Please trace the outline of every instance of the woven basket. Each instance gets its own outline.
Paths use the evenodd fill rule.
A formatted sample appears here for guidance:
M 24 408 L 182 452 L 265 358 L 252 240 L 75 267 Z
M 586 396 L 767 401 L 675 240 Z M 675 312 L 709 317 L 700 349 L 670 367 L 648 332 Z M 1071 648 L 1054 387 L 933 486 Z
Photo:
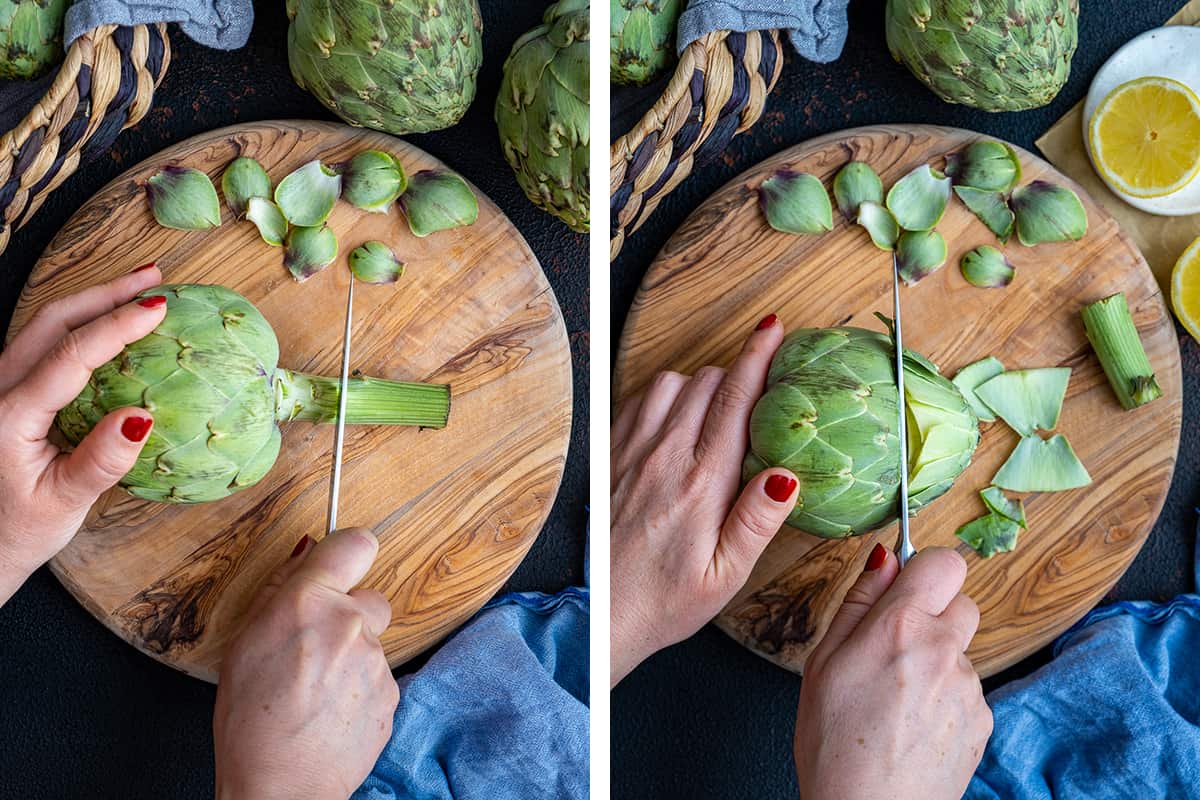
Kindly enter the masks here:
M 124 27 L 103 25 L 74 40 L 56 77 L 46 94 L 14 129 L 0 136 L 0 254 L 6 249 L 12 233 L 30 219 L 48 195 L 76 170 L 81 162 L 107 151 L 121 131 L 137 123 L 150 110 L 153 94 L 170 62 L 170 49 L 165 24 Z
M 610 149 L 610 259 L 617 257 L 628 235 L 637 230 L 653 212 L 660 201 L 697 168 L 720 156 L 734 136 L 752 127 L 763 113 L 766 98 L 777 82 L 783 63 L 779 30 L 744 33 L 717 30 L 695 41 L 682 53 L 677 69 L 661 98 L 628 134 L 615 141 Z

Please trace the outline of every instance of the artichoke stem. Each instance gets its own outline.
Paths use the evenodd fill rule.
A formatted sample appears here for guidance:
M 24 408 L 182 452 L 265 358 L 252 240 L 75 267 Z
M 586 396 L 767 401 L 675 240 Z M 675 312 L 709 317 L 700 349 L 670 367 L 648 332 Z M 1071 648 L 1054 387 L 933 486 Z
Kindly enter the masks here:
M 448 385 L 439 385 L 400 382 L 368 377 L 350 378 L 347 388 L 346 423 L 400 425 L 439 429 L 446 427 L 450 406 L 450 390 Z M 321 423 L 332 423 L 336 421 L 338 409 L 339 379 L 317 376 L 281 369 L 276 374 L 276 416 L 278 421 L 304 420 Z
M 1157 399 L 1162 394 L 1130 313 L 1124 293 L 1119 293 L 1086 306 L 1081 312 L 1086 334 L 1122 407 L 1128 411 Z

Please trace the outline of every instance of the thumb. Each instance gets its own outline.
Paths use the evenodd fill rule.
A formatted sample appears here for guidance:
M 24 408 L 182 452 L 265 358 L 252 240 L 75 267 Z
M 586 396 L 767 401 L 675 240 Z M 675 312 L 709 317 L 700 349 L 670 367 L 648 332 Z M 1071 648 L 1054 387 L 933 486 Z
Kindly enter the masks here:
M 894 554 L 880 543 L 876 543 L 869 554 L 862 573 L 846 594 L 822 640 L 814 650 L 810 660 L 821 661 L 843 644 L 854 632 L 861 622 L 892 584 L 899 573 L 899 564 Z
M 739 587 L 743 584 L 761 554 L 795 507 L 799 482 L 792 473 L 782 468 L 770 468 L 758 474 L 746 485 L 724 522 L 714 556 L 717 574 L 729 574 Z
M 90 505 L 104 492 L 111 488 L 132 469 L 148 438 L 153 425 L 153 417 L 140 407 L 127 407 L 110 412 L 89 432 L 74 450 L 57 456 L 51 467 L 54 471 L 51 480 L 54 495 L 82 505 Z
M 378 539 L 370 530 L 363 528 L 348 528 L 335 531 L 308 549 L 301 562 L 292 575 L 291 580 L 307 580 L 345 594 L 361 582 L 374 562 L 379 546 Z

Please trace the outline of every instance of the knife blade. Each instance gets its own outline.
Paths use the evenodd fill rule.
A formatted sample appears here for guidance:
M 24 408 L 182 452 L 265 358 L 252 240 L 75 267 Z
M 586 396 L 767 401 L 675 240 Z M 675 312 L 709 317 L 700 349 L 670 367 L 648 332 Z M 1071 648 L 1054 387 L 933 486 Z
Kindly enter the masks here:
M 908 439 L 903 362 L 903 343 L 900 295 L 900 276 L 897 256 L 894 250 L 892 254 L 893 301 L 895 362 L 897 379 L 899 420 L 898 425 L 900 461 L 901 465 L 900 474 L 899 501 L 900 510 L 899 523 L 900 536 L 897 545 L 897 555 L 900 567 L 903 568 L 914 553 L 910 535 L 908 499 Z
M 343 456 L 343 448 L 349 372 L 353 303 L 353 290 L 355 279 L 351 275 L 348 288 L 342 358 L 342 366 L 339 383 L 338 406 L 334 437 L 333 458 L 327 528 L 327 533 L 332 533 L 337 527 L 337 517 Z

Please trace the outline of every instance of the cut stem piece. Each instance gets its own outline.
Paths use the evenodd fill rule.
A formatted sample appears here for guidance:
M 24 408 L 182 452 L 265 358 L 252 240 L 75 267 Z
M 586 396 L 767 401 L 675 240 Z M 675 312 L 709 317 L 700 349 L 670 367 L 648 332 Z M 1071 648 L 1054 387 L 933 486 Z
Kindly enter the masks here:
M 1057 426 L 1071 371 L 1069 367 L 1007 371 L 977 386 L 975 392 L 976 396 L 1012 428 L 1023 436 L 1029 436 L 1036 430 L 1052 430 Z
M 991 486 L 981 491 L 981 497 L 985 505 L 993 512 L 1009 519 L 1019 524 L 1021 528 L 1027 528 L 1026 518 L 1023 503 L 1021 499 L 1013 500 L 1008 498 L 1000 487 Z
M 1128 307 L 1127 300 L 1122 292 L 1086 306 L 1081 313 L 1086 334 L 1122 407 L 1128 411 L 1162 397 L 1162 391 L 1158 384 Z
M 1088 485 L 1092 482 L 1089 474 L 1074 452 L 1064 436 L 1057 434 L 1046 440 L 1035 434 L 1023 438 L 992 481 L 995 486 L 1017 492 L 1049 492 L 1073 489 Z
M 979 399 L 975 392 L 976 387 L 1005 372 L 1004 364 L 994 357 L 990 356 L 961 368 L 951 381 L 959 390 L 980 421 L 991 422 L 995 420 L 995 416 L 990 408 Z
M 975 550 L 980 557 L 986 559 L 998 553 L 1012 551 L 1016 545 L 1021 526 L 1007 517 L 993 512 L 967 523 L 958 529 L 956 536 Z

